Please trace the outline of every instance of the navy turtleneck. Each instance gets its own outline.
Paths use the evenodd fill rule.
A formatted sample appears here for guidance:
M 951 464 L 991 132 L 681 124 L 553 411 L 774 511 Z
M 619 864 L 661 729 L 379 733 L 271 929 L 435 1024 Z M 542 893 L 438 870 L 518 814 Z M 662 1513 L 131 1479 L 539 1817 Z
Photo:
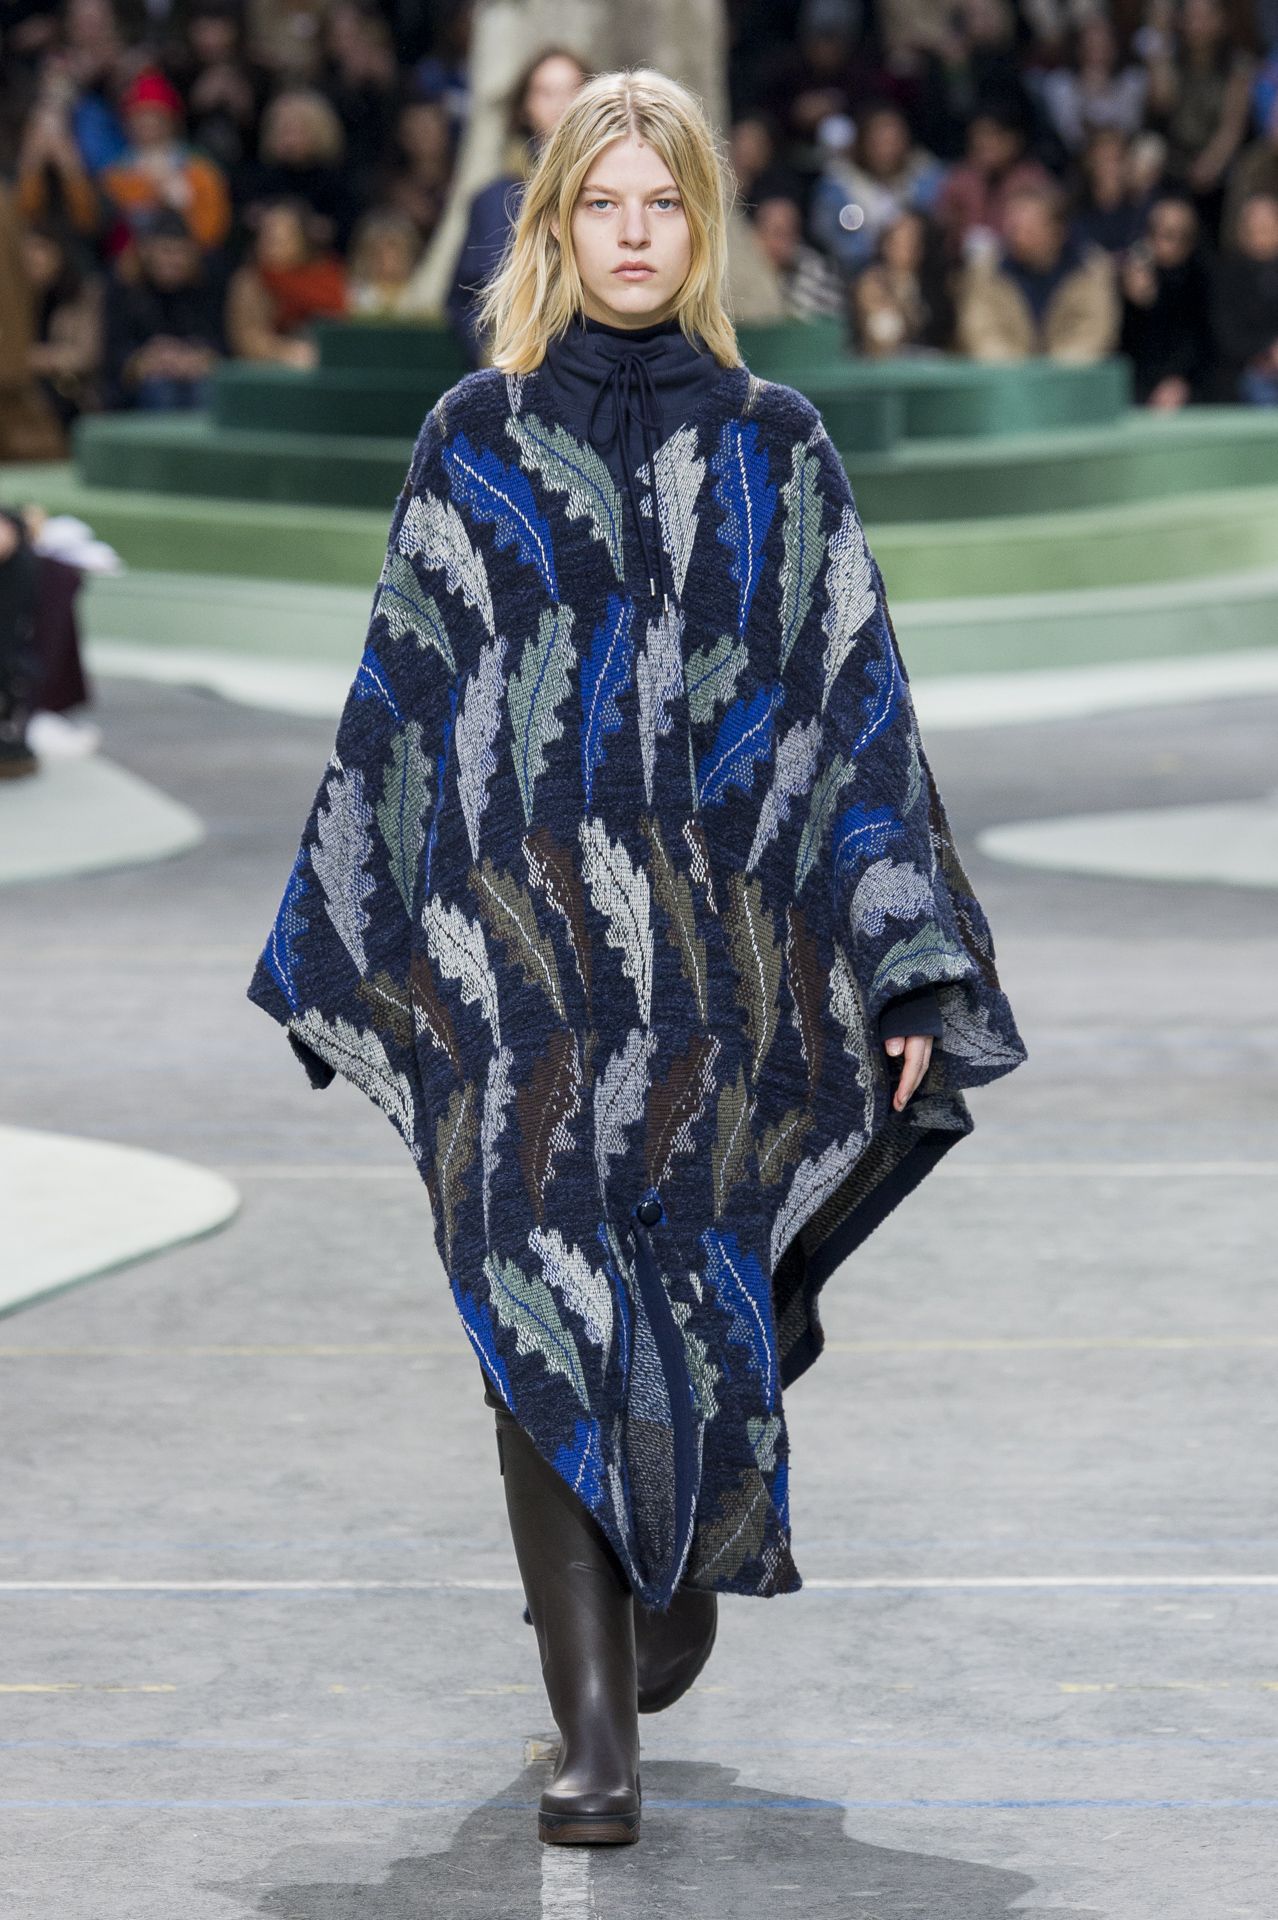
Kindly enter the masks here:
M 578 313 L 561 336 L 549 340 L 539 371 L 548 382 L 556 409 L 567 426 L 598 449 L 614 479 L 626 489 L 652 592 L 668 604 L 669 572 L 660 532 L 640 514 L 636 466 L 652 462 L 656 447 L 678 428 L 693 403 L 712 386 L 724 369 L 707 348 L 689 343 L 676 317 L 639 328 L 618 327 Z

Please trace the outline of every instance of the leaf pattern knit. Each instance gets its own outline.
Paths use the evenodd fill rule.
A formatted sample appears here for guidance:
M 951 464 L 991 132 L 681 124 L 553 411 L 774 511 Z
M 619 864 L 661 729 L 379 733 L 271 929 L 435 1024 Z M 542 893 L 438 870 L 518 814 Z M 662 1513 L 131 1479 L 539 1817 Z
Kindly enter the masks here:
M 635 478 L 668 560 L 670 598 L 651 592 L 637 530 L 605 462 L 556 418 L 540 376 L 481 369 L 458 381 L 426 415 L 395 511 L 359 668 L 248 996 L 281 1024 L 315 1087 L 343 1075 L 388 1114 L 429 1189 L 437 1243 L 463 1327 L 488 1378 L 545 1457 L 597 1516 L 641 1600 L 664 1608 L 678 1584 L 765 1597 L 801 1586 L 791 1547 L 784 1392 L 821 1353 L 818 1293 L 835 1268 L 973 1125 L 963 1092 L 1012 1070 L 1026 1054 L 922 744 L 883 589 L 841 461 L 810 401 L 741 367 L 725 368 Z M 891 999 L 931 984 L 943 1025 L 921 1088 L 898 1115 L 876 1020 Z

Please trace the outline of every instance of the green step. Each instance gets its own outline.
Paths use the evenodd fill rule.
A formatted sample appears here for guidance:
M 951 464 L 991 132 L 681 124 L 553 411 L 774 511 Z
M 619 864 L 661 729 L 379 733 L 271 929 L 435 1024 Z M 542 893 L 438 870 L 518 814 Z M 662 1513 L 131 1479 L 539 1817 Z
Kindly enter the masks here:
M 942 675 L 1047 669 L 1272 647 L 1278 610 L 1278 567 L 1201 581 L 959 600 L 912 601 L 895 594 L 896 567 L 892 569 L 894 624 L 912 680 Z M 256 669 L 272 663 L 286 675 L 290 668 L 354 671 L 371 611 L 372 582 L 355 586 L 140 569 L 89 581 L 80 606 L 85 637 L 186 660 L 250 658 Z
M 446 386 L 420 373 L 357 368 L 309 372 L 237 361 L 221 367 L 215 376 L 210 414 L 213 425 L 228 429 L 342 437 L 415 439 L 423 420 Z
M 1266 410 L 1203 407 L 1168 415 L 1134 410 L 1112 426 L 1023 436 L 1013 440 L 903 445 L 883 458 L 840 444 L 861 514 L 868 521 L 902 524 L 933 520 L 974 520 L 1029 513 L 1053 513 L 1160 499 L 1182 494 L 1278 484 L 1278 418 Z
M 415 439 L 425 414 L 443 392 L 416 373 L 366 368 L 306 371 L 234 362 L 220 369 L 214 381 L 211 421 L 217 428 L 314 436 Z M 901 438 L 905 414 L 900 396 L 890 391 L 867 391 L 847 370 L 837 370 L 811 390 L 833 439 L 846 451 L 885 452 Z
M 1198 579 L 1278 565 L 1278 487 L 1250 487 L 1064 513 L 897 524 L 869 521 L 869 534 L 894 598 L 937 600 L 1041 591 L 1051 592 Z M 4 497 L 80 515 L 134 567 L 346 584 L 370 588 L 378 575 L 402 470 L 377 509 L 361 513 L 311 505 L 186 498 L 171 490 L 145 491 L 87 485 L 66 463 L 0 468 Z
M 218 428 L 203 412 L 167 415 L 127 414 L 82 417 L 72 431 L 76 465 L 85 485 L 240 502 L 250 511 L 259 503 L 391 511 L 409 468 L 414 436 L 392 437 L 331 436 Z
M 1278 483 L 1278 419 L 1264 410 L 1195 408 L 1170 416 L 1134 411 L 1114 426 L 1020 437 L 1014 441 L 938 441 L 881 452 L 875 445 L 871 412 L 861 417 L 859 445 L 849 440 L 831 407 L 825 415 L 847 466 L 865 520 L 902 526 L 914 522 L 991 519 L 1010 514 L 1063 512 L 1184 494 Z M 329 435 L 216 427 L 205 414 L 145 414 L 89 416 L 77 424 L 74 449 L 86 484 L 213 497 L 380 510 L 392 504 L 408 469 L 416 427 L 399 436 Z
M 349 369 L 381 370 L 420 373 L 442 392 L 469 371 L 469 363 L 451 330 L 428 322 L 413 323 L 394 319 L 350 319 L 315 321 L 310 330 L 318 343 L 321 368 L 326 370 Z

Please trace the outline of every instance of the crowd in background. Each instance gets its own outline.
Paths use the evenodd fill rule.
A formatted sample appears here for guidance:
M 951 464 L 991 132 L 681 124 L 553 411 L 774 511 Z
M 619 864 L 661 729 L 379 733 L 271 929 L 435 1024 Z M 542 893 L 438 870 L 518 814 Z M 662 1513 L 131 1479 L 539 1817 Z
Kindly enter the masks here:
M 788 312 L 839 318 L 850 351 L 866 357 L 951 352 L 987 360 L 1129 356 L 1140 403 L 1169 408 L 1196 401 L 1278 404 L 1278 0 L 1232 7 L 1222 0 L 768 0 L 731 3 L 728 149 L 740 204 L 777 274 Z M 201 407 L 223 357 L 311 367 L 316 318 L 418 312 L 422 257 L 443 213 L 468 111 L 468 7 L 429 0 L 7 0 L 0 44 L 0 386 L 26 377 L 37 392 L 30 419 L 9 409 L 8 457 L 42 457 L 82 410 Z M 500 253 L 528 166 L 589 69 L 571 48 L 550 47 L 527 65 L 510 98 L 505 169 L 473 198 L 446 313 L 473 364 L 484 357 L 472 320 L 477 293 Z

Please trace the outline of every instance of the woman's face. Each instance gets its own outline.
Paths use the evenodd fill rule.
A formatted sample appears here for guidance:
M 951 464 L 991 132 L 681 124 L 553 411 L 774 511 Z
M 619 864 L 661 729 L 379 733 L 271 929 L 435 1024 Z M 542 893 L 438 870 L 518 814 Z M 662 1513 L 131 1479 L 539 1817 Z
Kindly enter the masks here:
M 399 142 L 409 160 L 421 163 L 442 161 L 447 158 L 449 137 L 447 120 L 441 108 L 433 102 L 420 101 L 408 104 L 401 110 L 397 125 Z
M 368 275 L 371 280 L 381 286 L 401 286 L 409 280 L 415 264 L 415 250 L 409 236 L 402 232 L 389 230 L 375 235 L 368 251 Z
M 554 55 L 540 62 L 531 75 L 526 88 L 523 104 L 525 118 L 535 134 L 541 138 L 552 132 L 583 83 L 585 75 L 575 62 L 566 56 Z
M 1112 70 L 1116 62 L 1116 48 L 1113 33 L 1108 21 L 1100 16 L 1094 16 L 1081 27 L 1079 37 L 1080 65 L 1108 72 Z
M 308 102 L 285 95 L 276 100 L 268 125 L 267 158 L 286 165 L 304 165 L 316 158 L 316 144 L 311 113 Z
M 267 210 L 263 215 L 258 234 L 256 252 L 259 263 L 268 267 L 282 269 L 297 266 L 305 260 L 307 252 L 306 237 L 296 213 L 290 208 L 277 207 Z
M 880 178 L 889 178 L 899 172 L 908 157 L 910 144 L 908 128 L 903 118 L 895 112 L 881 112 L 873 115 L 865 126 L 863 140 L 864 159 L 869 172 Z
M 691 264 L 691 238 L 682 197 L 665 162 L 652 146 L 633 134 L 604 148 L 591 162 L 571 216 L 572 245 L 584 291 L 586 316 L 617 326 L 645 326 L 669 317 Z M 551 231 L 559 238 L 559 222 L 552 218 Z

